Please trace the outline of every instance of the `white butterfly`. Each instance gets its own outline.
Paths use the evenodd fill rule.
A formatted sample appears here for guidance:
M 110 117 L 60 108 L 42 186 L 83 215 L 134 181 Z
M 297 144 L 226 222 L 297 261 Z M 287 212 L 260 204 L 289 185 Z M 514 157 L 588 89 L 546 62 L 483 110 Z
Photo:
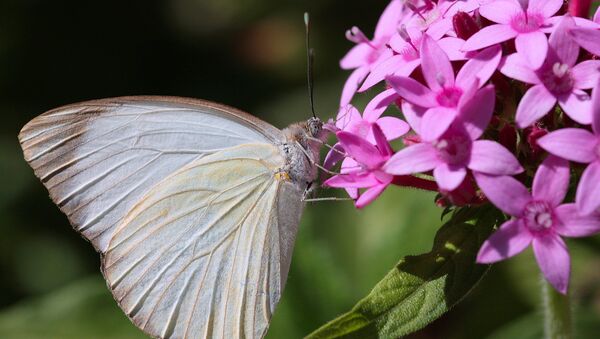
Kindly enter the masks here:
M 125 97 L 85 102 L 56 109 L 35 118 L 24 127 L 19 136 L 25 157 L 48 190 L 53 200 L 68 217 L 74 228 L 90 241 L 101 255 L 102 271 L 114 298 L 135 325 L 151 336 L 163 338 L 260 338 L 265 335 L 272 314 L 284 288 L 300 216 L 304 206 L 303 195 L 316 177 L 322 122 L 317 118 L 280 130 L 246 113 L 210 102 L 172 97 Z

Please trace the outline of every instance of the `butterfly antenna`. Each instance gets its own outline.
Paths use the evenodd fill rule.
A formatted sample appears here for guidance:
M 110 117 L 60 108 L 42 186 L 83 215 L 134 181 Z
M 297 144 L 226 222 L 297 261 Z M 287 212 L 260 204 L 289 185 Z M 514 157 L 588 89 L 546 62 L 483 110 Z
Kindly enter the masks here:
M 308 12 L 304 12 L 304 20 L 306 31 L 306 40 L 307 62 L 307 78 L 309 99 L 312 113 L 313 117 L 316 118 L 314 106 L 314 78 L 313 74 L 314 64 L 314 50 L 310 46 L 310 17 Z

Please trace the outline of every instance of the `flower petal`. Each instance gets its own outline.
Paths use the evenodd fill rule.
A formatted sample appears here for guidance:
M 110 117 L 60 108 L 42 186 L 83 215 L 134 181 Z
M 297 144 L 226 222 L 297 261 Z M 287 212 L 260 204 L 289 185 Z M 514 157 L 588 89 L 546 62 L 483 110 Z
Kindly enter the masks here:
M 556 54 L 562 63 L 572 66 L 576 63 L 579 53 L 579 46 L 568 33 L 575 26 L 575 22 L 571 16 L 564 16 L 563 18 L 550 36 L 548 43 Z
M 374 174 L 362 172 L 363 173 L 353 173 L 336 175 L 330 178 L 323 183 L 324 186 L 338 188 L 366 188 L 381 184 L 377 179 Z
M 579 211 L 584 215 L 589 215 L 600 209 L 600 161 L 595 161 L 588 166 L 584 171 L 577 188 L 576 197 L 576 201 Z
M 526 128 L 545 115 L 553 108 L 557 100 L 543 85 L 535 85 L 527 91 L 521 100 L 518 106 L 516 116 L 516 122 L 520 128 Z
M 537 169 L 533 182 L 532 191 L 532 195 L 535 200 L 540 200 L 547 201 L 553 207 L 558 206 L 564 199 L 568 190 L 570 175 L 570 170 L 568 161 L 550 154 Z
M 398 118 L 394 117 L 381 117 L 376 123 L 381 129 L 387 140 L 391 141 L 396 139 L 406 134 L 410 129 L 409 125 L 404 121 Z
M 535 71 L 530 67 L 525 59 L 519 53 L 515 53 L 503 58 L 499 67 L 500 72 L 508 77 L 530 84 L 540 84 L 541 82 Z
M 405 175 L 424 172 L 434 169 L 437 165 L 441 163 L 437 156 L 437 153 L 434 147 L 428 143 L 421 143 L 409 146 L 399 151 L 390 158 L 383 167 L 383 170 L 387 173 L 397 175 Z
M 491 1 L 486 4 L 482 5 L 479 9 L 480 14 L 485 18 L 493 22 L 501 24 L 510 24 L 512 18 L 523 11 L 522 8 L 512 1 Z
M 600 135 L 600 76 L 598 82 L 595 88 L 592 93 L 592 129 L 596 135 Z
M 391 76 L 386 78 L 386 80 L 391 87 L 404 99 L 416 105 L 429 108 L 437 106 L 434 93 L 428 88 L 411 78 L 398 76 Z
M 362 170 L 362 167 L 353 159 L 347 156 L 343 161 L 340 170 L 341 174 L 355 173 L 359 174 Z M 345 187 L 344 186 L 344 190 L 348 193 L 349 197 L 355 200 L 359 197 L 359 188 Z M 369 185 L 365 187 L 370 187 Z M 376 176 L 373 177 L 376 178 Z
M 583 163 L 589 163 L 595 160 L 597 157 L 595 150 L 598 143 L 598 137 L 586 130 L 574 128 L 563 128 L 550 133 L 537 140 L 537 144 L 546 151 L 556 156 L 573 161 Z
M 462 106 L 459 114 L 459 118 L 472 140 L 478 139 L 483 133 L 487 127 L 492 117 L 495 104 L 496 93 L 493 85 L 488 85 L 475 93 L 475 94 L 467 103 Z
M 600 215 L 596 213 L 589 216 L 583 216 L 577 208 L 576 204 L 564 204 L 559 206 L 554 210 L 557 218 L 561 221 L 554 226 L 557 233 L 563 236 L 570 237 L 585 237 L 596 234 L 600 232 Z
M 563 4 L 563 0 L 529 0 L 528 10 L 534 12 L 532 11 L 538 12 L 547 18 L 552 16 L 558 12 Z
M 463 52 L 460 50 L 464 44 L 465 40 L 455 37 L 445 37 L 438 41 L 438 45 L 442 48 L 447 55 L 449 60 L 453 61 L 460 60 L 467 60 L 468 58 L 467 56 L 468 52 Z
M 535 256 L 539 266 L 547 281 L 560 293 L 566 294 L 568 289 L 570 272 L 570 257 L 566 245 L 560 236 L 550 233 L 544 235 L 535 237 L 532 243 Z
M 379 151 L 383 157 L 390 157 L 393 153 L 391 146 L 386 138 L 386 136 L 383 132 L 379 126 L 377 122 L 376 124 L 373 124 L 371 129 L 373 137 Z
M 346 130 L 352 125 L 363 120 L 360 113 L 353 105 L 349 104 L 344 106 L 339 109 L 336 117 L 335 126 L 341 130 Z
M 456 84 L 461 87 L 468 85 L 472 80 L 474 78 L 478 78 L 480 87 L 481 86 L 486 83 L 491 77 L 496 70 L 501 60 L 502 52 L 500 45 L 495 45 L 485 49 L 478 53 L 468 61 L 464 65 L 459 72 L 456 79 Z
M 379 19 L 375 31 L 374 36 L 376 39 L 388 36 L 388 37 L 395 33 L 397 29 L 398 24 L 402 17 L 405 16 L 405 11 L 404 4 L 400 1 L 396 0 L 392 0 L 384 10 Z
M 333 149 L 328 152 L 323 163 L 323 167 L 327 169 L 330 169 L 334 167 L 337 163 L 343 159 L 344 159 L 344 154 L 345 152 L 341 144 L 337 143 L 333 146 Z
M 374 66 L 371 71 L 362 84 L 359 90 L 361 92 L 365 91 L 382 81 L 387 77 L 385 76 L 393 75 L 400 67 L 406 63 L 402 55 L 394 55 L 378 64 Z M 410 74 L 401 74 L 405 76 L 411 75 Z M 415 69 L 418 65 L 418 61 L 415 67 Z
M 568 116 L 575 121 L 581 124 L 588 125 L 592 123 L 592 102 L 590 96 L 584 91 L 575 89 L 572 93 L 562 96 L 558 98 L 559 105 Z
M 575 82 L 574 87 L 581 89 L 590 89 L 595 87 L 598 83 L 600 76 L 600 60 L 586 60 L 574 66 L 571 70 L 571 74 Z
M 421 43 L 421 69 L 424 77 L 430 89 L 434 91 L 438 91 L 442 89 L 442 86 L 453 86 L 455 78 L 453 69 L 448 57 L 439 45 L 431 37 L 424 33 Z M 443 84 L 440 84 L 440 80 L 442 80 Z
M 372 202 L 383 193 L 383 191 L 387 188 L 388 184 L 379 184 L 368 189 L 360 195 L 355 204 L 355 206 L 359 209 L 363 208 Z
M 433 174 L 440 189 L 448 191 L 452 191 L 456 189 L 462 183 L 465 178 L 467 173 L 466 168 L 459 166 L 451 166 L 445 163 L 441 163 L 434 169 Z
M 341 131 L 336 134 L 343 147 L 350 156 L 360 163 L 371 169 L 379 167 L 385 159 L 381 155 L 377 148 L 366 140 L 361 137 L 349 132 Z
M 423 117 L 420 128 L 421 132 L 420 136 L 425 141 L 432 141 L 439 138 L 449 127 L 455 119 L 457 115 L 456 109 L 449 108 L 439 106 L 441 107 L 435 107 L 428 110 Z
M 465 43 L 462 48 L 463 51 L 472 51 L 477 50 L 497 44 L 511 39 L 516 37 L 518 33 L 511 29 L 508 25 L 500 24 L 497 24 L 485 27 L 481 30 L 469 38 Z
M 368 64 L 368 59 L 373 50 L 367 43 L 360 43 L 351 48 L 349 52 L 341 59 L 340 64 L 341 69 L 355 69 Z
M 418 106 L 412 104 L 406 101 L 402 101 L 401 106 L 401 110 L 406 120 L 414 131 L 418 134 L 420 134 L 420 127 L 422 119 L 425 113 L 429 109 Z
M 528 33 L 522 33 L 517 36 L 515 40 L 515 46 L 518 54 L 522 55 L 529 65 L 534 69 L 539 69 L 545 61 L 548 48 L 548 40 L 545 34 L 541 30 Z
M 530 193 L 524 185 L 512 177 L 508 176 L 492 176 L 477 172 L 473 172 L 476 182 L 487 197 L 493 204 L 504 212 L 515 217 L 520 217 L 526 204 L 532 200 Z
M 367 105 L 364 110 L 363 115 L 364 120 L 371 122 L 376 122 L 379 118 L 385 111 L 391 103 L 392 104 L 399 97 L 395 90 L 391 88 L 380 93 L 371 100 Z
M 588 51 L 593 54 L 600 56 L 600 30 L 595 29 L 581 28 L 571 29 L 570 33 L 573 38 L 580 46 Z
M 514 256 L 520 253 L 530 245 L 533 239 L 533 238 L 529 231 L 525 228 L 520 220 L 516 219 L 512 219 L 501 225 L 499 229 L 494 232 L 482 245 L 477 256 L 477 263 L 494 263 Z
M 470 170 L 492 175 L 514 175 L 523 172 L 523 169 L 514 155 L 500 144 L 496 142 L 488 140 L 478 140 L 473 143 L 469 162 L 467 166 Z
M 364 80 L 369 73 L 369 66 L 362 66 L 353 71 L 346 81 L 342 91 L 340 102 L 340 107 L 345 106 L 351 102 L 354 95 L 357 91 L 360 85 Z

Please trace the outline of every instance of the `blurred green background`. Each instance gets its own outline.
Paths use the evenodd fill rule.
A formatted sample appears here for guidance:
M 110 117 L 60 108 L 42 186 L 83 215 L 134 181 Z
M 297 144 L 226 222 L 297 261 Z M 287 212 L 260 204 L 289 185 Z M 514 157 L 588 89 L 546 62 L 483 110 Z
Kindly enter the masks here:
M 307 118 L 309 110 L 305 84 L 304 31 L 301 13 L 310 9 L 313 20 L 313 40 L 316 53 L 316 108 L 323 119 L 334 116 L 346 72 L 339 70 L 338 61 L 352 45 L 344 37 L 344 31 L 355 24 L 370 33 L 387 1 L 312 0 L 308 1 L 249 0 L 93 1 L 1 0 L 0 9 L 0 213 L 0 338 L 143 338 L 117 307 L 99 273 L 99 258 L 90 245 L 71 230 L 67 220 L 51 202 L 46 191 L 23 160 L 17 140 L 18 131 L 31 118 L 51 108 L 82 100 L 123 95 L 158 94 L 196 97 L 226 103 L 252 113 L 279 127 Z M 440 210 L 434 206 L 432 194 L 392 187 L 376 202 L 360 212 L 347 202 L 326 202 L 309 205 L 302 220 L 287 287 L 270 327 L 269 338 L 299 338 L 351 307 L 404 255 L 427 252 L 440 222 Z M 512 260 L 495 266 L 479 285 L 457 308 L 412 337 L 422 338 L 539 338 L 541 331 L 538 269 L 529 251 Z M 573 256 L 573 286 L 578 338 L 594 338 L 600 331 L 600 237 L 568 242 Z M 333 195 L 332 191 L 320 191 L 323 196 Z

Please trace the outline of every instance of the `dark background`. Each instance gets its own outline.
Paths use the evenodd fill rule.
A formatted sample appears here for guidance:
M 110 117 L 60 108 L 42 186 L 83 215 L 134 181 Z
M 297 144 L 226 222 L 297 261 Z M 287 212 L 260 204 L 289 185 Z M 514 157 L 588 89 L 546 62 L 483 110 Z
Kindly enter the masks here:
M 344 39 L 345 30 L 355 24 L 370 35 L 387 1 L 288 1 L 266 0 L 81 1 L 3 0 L 0 4 L 0 254 L 0 338 L 122 338 L 143 337 L 115 305 L 99 273 L 99 258 L 90 245 L 72 231 L 66 218 L 59 212 L 22 158 L 16 135 L 25 122 L 51 108 L 83 100 L 124 95 L 153 94 L 188 96 L 226 103 L 254 114 L 280 128 L 309 116 L 306 82 L 303 12 L 310 9 L 313 20 L 313 40 L 316 53 L 316 109 L 323 120 L 334 116 L 346 72 L 339 69 L 338 61 L 353 44 Z M 350 309 L 402 256 L 429 251 L 441 211 L 434 206 L 432 194 L 393 187 L 364 211 L 357 211 L 347 202 L 313 204 L 308 206 L 301 225 L 286 291 L 274 316 L 269 338 L 295 338 L 306 334 L 337 315 Z M 418 338 L 535 338 L 540 336 L 539 300 L 539 271 L 529 251 L 510 261 L 496 265 L 469 297 L 451 312 L 413 337 Z M 600 329 L 600 238 L 568 242 L 573 256 L 573 296 L 576 306 L 579 338 L 593 337 Z M 332 191 L 320 191 L 322 196 L 332 196 Z

